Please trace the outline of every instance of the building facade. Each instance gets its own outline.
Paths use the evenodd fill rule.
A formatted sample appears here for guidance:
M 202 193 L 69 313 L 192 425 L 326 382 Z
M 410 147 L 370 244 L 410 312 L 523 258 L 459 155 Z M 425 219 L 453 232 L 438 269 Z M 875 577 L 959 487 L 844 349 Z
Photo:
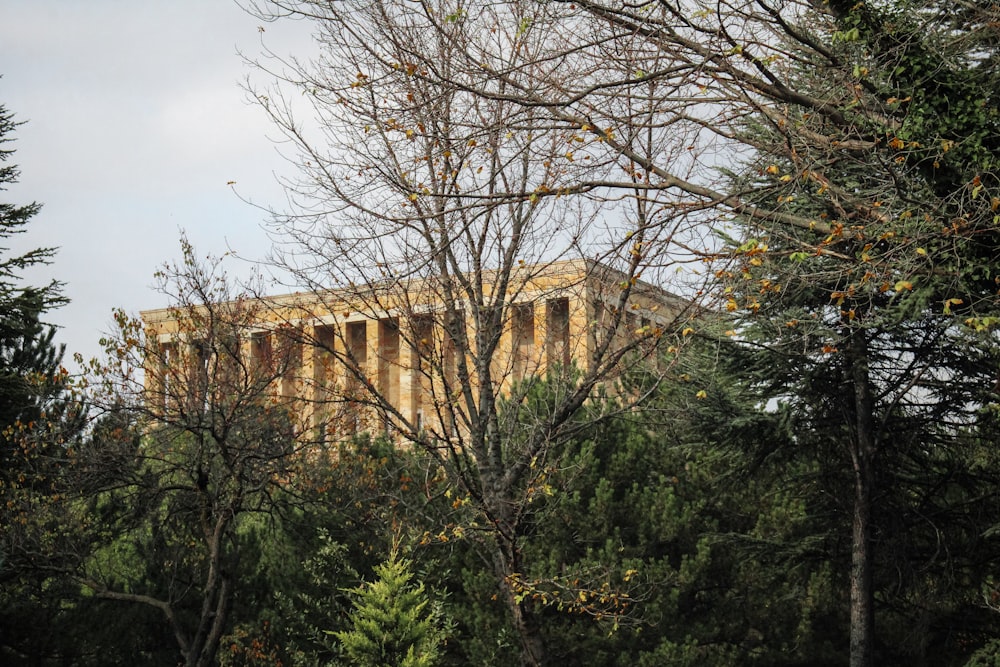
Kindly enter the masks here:
M 463 276 L 386 281 L 375 285 L 240 300 L 222 304 L 197 304 L 141 312 L 147 338 L 146 392 L 164 410 L 182 400 L 206 400 L 213 392 L 230 393 L 257 383 L 265 387 L 269 401 L 285 403 L 301 424 L 323 439 L 337 439 L 362 431 L 392 430 L 404 435 L 430 431 L 444 438 L 467 427 L 466 415 L 484 400 L 526 390 L 533 378 L 598 372 L 610 378 L 628 354 L 646 355 L 686 304 L 676 297 L 596 262 L 579 260 L 521 267 L 505 275 L 482 273 L 474 282 Z

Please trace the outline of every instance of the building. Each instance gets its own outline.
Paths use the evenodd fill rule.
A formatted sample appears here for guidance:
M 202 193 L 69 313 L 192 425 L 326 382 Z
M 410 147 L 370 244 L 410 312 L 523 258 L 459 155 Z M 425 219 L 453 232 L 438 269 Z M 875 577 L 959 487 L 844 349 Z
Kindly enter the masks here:
M 442 437 L 461 432 L 467 412 L 491 397 L 524 390 L 530 379 L 547 375 L 596 372 L 607 380 L 628 356 L 645 356 L 687 303 L 660 289 L 590 260 L 571 260 L 535 266 L 521 266 L 508 275 L 486 274 L 472 285 L 461 276 L 386 281 L 373 285 L 212 304 L 195 304 L 141 312 L 150 349 L 146 366 L 146 392 L 163 412 L 186 401 L 224 400 L 226 393 L 264 388 L 270 401 L 285 402 L 303 425 L 324 439 L 339 438 L 361 431 L 393 430 L 407 434 L 430 431 Z

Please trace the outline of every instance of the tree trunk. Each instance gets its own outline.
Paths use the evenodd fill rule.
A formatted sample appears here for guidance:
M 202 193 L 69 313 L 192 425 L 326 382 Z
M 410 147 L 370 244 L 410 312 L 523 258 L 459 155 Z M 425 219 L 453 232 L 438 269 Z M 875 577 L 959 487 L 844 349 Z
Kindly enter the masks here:
M 501 582 L 504 599 L 511 614 L 512 622 L 520 643 L 521 651 L 521 667 L 542 667 L 545 663 L 544 643 L 540 631 L 538 620 L 530 606 L 530 602 L 518 601 L 518 591 L 511 585 L 513 580 L 511 575 L 519 572 L 513 567 L 517 558 L 508 558 L 512 554 L 504 553 L 506 549 L 502 546 L 498 551 L 496 564 Z
M 224 575 L 218 592 L 215 610 L 212 616 L 210 629 L 204 643 L 199 657 L 196 663 L 196 667 L 209 667 L 215 664 L 219 646 L 228 619 L 231 597 L 230 579 Z
M 871 533 L 872 497 L 875 480 L 874 469 L 874 455 L 876 447 L 874 404 L 869 379 L 867 340 L 863 329 L 852 332 L 849 350 L 851 381 L 853 386 L 855 418 L 854 433 L 850 445 L 855 489 L 852 528 L 852 556 L 850 579 L 850 667 L 871 667 L 874 663 L 874 603 L 872 565 L 873 559 Z
M 224 570 L 224 561 L 226 557 L 224 542 L 228 530 L 232 523 L 232 518 L 237 512 L 232 508 L 227 508 L 211 523 L 207 523 L 207 518 L 203 518 L 203 526 L 208 552 L 208 568 L 202 592 L 202 603 L 199 621 L 186 661 L 188 667 L 208 667 L 214 664 L 220 641 L 228 616 L 232 593 L 229 574 Z M 212 506 L 206 501 L 206 516 Z
M 522 667 L 540 667 L 545 664 L 545 651 L 538 621 L 527 598 L 519 600 L 519 588 L 515 583 L 523 574 L 516 521 L 512 515 L 509 503 L 504 502 L 502 494 L 498 494 L 494 488 L 493 501 L 489 503 L 494 530 L 493 538 L 495 547 L 493 558 L 496 575 L 501 588 L 501 593 L 511 615 L 512 623 L 520 642 Z
M 874 624 L 871 540 L 871 496 L 872 478 L 869 461 L 855 468 L 855 488 L 854 511 L 852 530 L 852 554 L 850 596 L 850 667 L 871 667 L 873 663 Z

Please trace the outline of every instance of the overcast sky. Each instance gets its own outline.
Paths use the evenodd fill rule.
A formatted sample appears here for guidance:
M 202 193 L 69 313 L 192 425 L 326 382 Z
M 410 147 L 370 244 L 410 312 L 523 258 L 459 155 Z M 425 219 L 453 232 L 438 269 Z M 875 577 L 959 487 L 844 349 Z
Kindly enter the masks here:
M 21 168 L 20 182 L 0 194 L 3 202 L 21 204 L 36 200 L 44 205 L 27 233 L 16 241 L 16 249 L 53 245 L 61 248 L 52 266 L 31 278 L 36 284 L 54 278 L 64 281 L 71 303 L 49 317 L 62 327 L 59 337 L 72 352 L 94 356 L 101 333 L 109 329 L 112 307 L 122 307 L 131 312 L 168 305 L 151 289 L 153 272 L 165 261 L 179 258 L 179 230 L 184 229 L 201 254 L 220 255 L 231 248 L 247 259 L 264 257 L 269 241 L 261 226 L 265 214 L 241 201 L 227 183 L 234 180 L 239 193 L 266 205 L 281 206 L 282 196 L 274 174 L 290 172 L 270 138 L 276 135 L 260 109 L 248 103 L 240 84 L 250 72 L 236 52 L 259 55 L 262 39 L 276 53 L 308 56 L 312 48 L 307 24 L 265 25 L 243 12 L 233 0 L 3 0 L 0 19 L 0 102 L 27 124 L 17 130 L 13 162 Z

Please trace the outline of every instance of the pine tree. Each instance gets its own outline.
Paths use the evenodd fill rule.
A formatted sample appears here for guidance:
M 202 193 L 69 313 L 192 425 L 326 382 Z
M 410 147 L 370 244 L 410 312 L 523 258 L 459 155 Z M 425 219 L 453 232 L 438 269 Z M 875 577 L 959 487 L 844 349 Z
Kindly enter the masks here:
M 22 423 L 27 424 L 39 418 L 47 404 L 61 392 L 62 386 L 59 370 L 64 349 L 53 342 L 54 328 L 44 323 L 43 318 L 48 311 L 66 303 L 61 283 L 54 280 L 43 286 L 26 286 L 21 283 L 21 274 L 25 269 L 50 263 L 56 248 L 36 248 L 22 255 L 3 257 L 10 248 L 0 248 L 0 430 Z M 0 192 L 17 181 L 19 172 L 16 166 L 7 163 L 14 151 L 4 146 L 14 140 L 10 135 L 19 125 L 5 107 L 0 104 Z M 24 205 L 0 203 L 0 238 L 5 240 L 24 232 L 27 225 L 40 209 L 40 204 L 34 202 Z
M 432 667 L 438 664 L 445 635 L 440 614 L 433 606 L 423 585 L 411 583 L 413 576 L 410 560 L 400 558 L 398 548 L 394 548 L 386 561 L 374 568 L 377 579 L 353 589 L 351 593 L 356 597 L 351 619 L 351 629 L 334 633 L 351 665 L 358 667 Z
M 4 242 L 22 233 L 41 207 L 37 202 L 19 206 L 0 201 L 0 311 L 0 499 L 2 534 L 0 545 L 0 645 L 0 662 L 7 664 L 38 664 L 57 655 L 68 662 L 85 650 L 82 641 L 66 641 L 38 631 L 38 627 L 70 627 L 86 615 L 62 603 L 68 588 L 65 581 L 52 579 L 38 550 L 39 534 L 48 537 L 42 510 L 51 496 L 51 486 L 65 452 L 64 443 L 77 432 L 79 407 L 65 399 L 65 374 L 60 367 L 64 349 L 53 341 L 55 329 L 43 321 L 46 313 L 66 302 L 60 282 L 53 280 L 42 286 L 24 285 L 23 271 L 50 263 L 56 249 L 40 247 L 17 256 Z M 8 147 L 19 124 L 5 107 L 0 104 L 0 193 L 16 182 L 20 171 L 9 162 L 14 151 Z
M 926 657 L 960 652 L 950 641 L 974 645 L 969 617 L 980 617 L 960 586 L 937 586 L 918 603 L 934 570 L 976 582 L 999 554 L 976 537 L 996 521 L 992 471 L 975 463 L 988 449 L 972 435 L 995 420 L 998 310 L 996 260 L 1000 173 L 994 67 L 987 66 L 997 49 L 972 19 L 945 20 L 934 2 L 829 2 L 823 13 L 800 25 L 786 44 L 801 65 L 788 67 L 789 81 L 799 93 L 821 97 L 838 114 L 826 115 L 793 105 L 747 125 L 743 140 L 757 151 L 738 185 L 759 205 L 777 203 L 780 212 L 810 223 L 799 227 L 780 220 L 743 220 L 745 234 L 733 245 L 732 262 L 719 272 L 725 307 L 737 317 L 744 372 L 760 388 L 760 405 L 784 406 L 793 421 L 795 434 L 790 453 L 818 453 L 824 483 L 850 550 L 851 665 L 886 664 L 895 650 Z M 920 646 L 902 643 L 919 626 Z

